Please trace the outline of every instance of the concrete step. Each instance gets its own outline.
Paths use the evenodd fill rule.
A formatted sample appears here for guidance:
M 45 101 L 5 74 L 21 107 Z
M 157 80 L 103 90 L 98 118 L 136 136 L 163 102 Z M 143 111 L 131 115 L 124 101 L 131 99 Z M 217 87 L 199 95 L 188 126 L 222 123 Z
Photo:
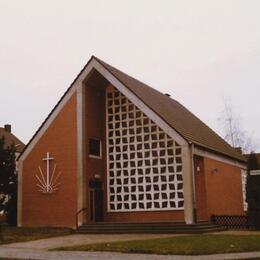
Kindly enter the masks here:
M 85 224 L 79 227 L 75 232 L 83 234 L 83 233 L 90 234 L 104 234 L 108 233 L 110 234 L 115 233 L 113 234 L 128 233 L 188 233 L 192 234 L 197 233 L 216 232 L 226 230 L 223 227 L 210 224 L 208 222 L 191 225 L 187 225 L 182 223 L 172 223 L 174 222 L 168 223 L 162 222 L 160 223 L 101 223 Z
M 163 230 L 173 229 L 177 230 L 184 229 L 200 229 L 215 228 L 219 228 L 217 227 L 212 225 L 198 226 L 188 226 L 190 225 L 184 226 L 96 226 L 92 225 L 94 226 L 82 226 L 78 229 L 88 229 L 86 230 L 97 229 L 105 230 L 112 229 L 152 229 L 150 228 L 157 229 L 165 229 Z

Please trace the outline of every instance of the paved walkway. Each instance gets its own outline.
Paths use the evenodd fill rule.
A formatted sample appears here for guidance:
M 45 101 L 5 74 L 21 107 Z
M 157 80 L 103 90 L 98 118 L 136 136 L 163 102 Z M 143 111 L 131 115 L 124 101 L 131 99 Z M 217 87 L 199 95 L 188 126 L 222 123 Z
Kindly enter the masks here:
M 69 259 L 82 260 L 86 259 L 89 260 L 126 260 L 205 260 L 209 259 L 216 260 L 241 259 L 260 258 L 260 252 L 243 253 L 235 254 L 221 254 L 217 255 L 195 256 L 180 256 L 172 255 L 174 256 L 166 255 L 161 255 L 139 254 L 128 254 L 105 252 L 91 252 L 61 251 L 51 251 L 39 250 L 16 248 L 6 248 L 0 247 L 0 259 L 6 259 L 10 258 L 17 259 L 27 259 L 33 260 L 46 259 L 65 260 Z
M 87 252 L 65 251 L 48 251 L 48 249 L 64 246 L 73 246 L 83 244 L 89 244 L 106 242 L 119 241 L 139 240 L 146 239 L 176 236 L 172 234 L 122 234 L 116 235 L 72 235 L 33 241 L 8 244 L 0 246 L 0 259 L 6 259 L 10 258 L 17 259 L 58 259 L 70 259 L 111 260 L 122 260 L 120 259 L 131 260 L 189 260 L 193 259 L 198 260 L 211 259 L 215 260 L 230 259 L 239 259 L 260 258 L 260 252 L 259 252 L 224 254 L 200 256 L 176 256 L 174 255 L 170 256 L 142 254 L 127 254 L 107 252 Z M 233 230 L 231 234 L 234 234 Z M 223 232 L 227 234 L 228 232 Z
M 29 249 L 46 250 L 61 247 L 75 246 L 85 244 L 90 244 L 107 242 L 122 241 L 138 240 L 158 238 L 169 237 L 174 235 L 172 234 L 90 234 L 86 235 L 77 234 L 73 235 L 70 235 L 37 240 L 33 241 L 13 243 L 11 244 L 6 244 L 0 247 L 0 248 L 4 247 L 5 248 Z

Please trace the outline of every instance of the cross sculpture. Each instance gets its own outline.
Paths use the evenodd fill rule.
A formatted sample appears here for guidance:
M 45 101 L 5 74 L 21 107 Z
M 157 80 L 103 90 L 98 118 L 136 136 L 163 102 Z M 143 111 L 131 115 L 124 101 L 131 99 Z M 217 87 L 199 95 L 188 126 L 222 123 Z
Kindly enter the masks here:
M 60 185 L 61 185 L 60 178 L 61 172 L 56 173 L 56 164 L 53 165 L 52 170 L 51 170 L 50 166 L 50 162 L 55 159 L 52 157 L 51 157 L 49 152 L 47 152 L 46 156 L 47 157 L 42 159 L 45 163 L 46 161 L 46 173 L 43 173 L 43 172 L 40 165 L 39 164 L 38 169 L 40 174 L 35 174 L 37 181 L 36 185 L 38 189 L 38 191 L 44 194 L 51 194 L 58 190 Z
M 55 159 L 52 156 L 51 158 L 49 152 L 47 152 L 46 158 L 41 159 L 44 161 L 46 161 L 47 165 L 46 174 L 46 191 L 47 193 L 50 192 L 50 161 Z

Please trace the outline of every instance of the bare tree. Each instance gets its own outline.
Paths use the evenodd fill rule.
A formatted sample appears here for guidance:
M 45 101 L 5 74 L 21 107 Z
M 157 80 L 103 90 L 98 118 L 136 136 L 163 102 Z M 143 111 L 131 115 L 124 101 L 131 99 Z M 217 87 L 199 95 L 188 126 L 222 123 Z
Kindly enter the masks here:
M 242 120 L 234 111 L 233 106 L 230 99 L 225 98 L 224 101 L 224 109 L 223 109 L 221 117 L 219 119 L 222 125 L 223 129 L 223 136 L 226 141 L 233 147 L 237 147 L 236 148 L 240 147 L 242 149 L 243 153 L 249 153 L 253 152 L 256 148 L 256 144 L 253 140 L 248 134 L 247 131 L 243 130 L 242 126 L 241 125 L 241 120 Z

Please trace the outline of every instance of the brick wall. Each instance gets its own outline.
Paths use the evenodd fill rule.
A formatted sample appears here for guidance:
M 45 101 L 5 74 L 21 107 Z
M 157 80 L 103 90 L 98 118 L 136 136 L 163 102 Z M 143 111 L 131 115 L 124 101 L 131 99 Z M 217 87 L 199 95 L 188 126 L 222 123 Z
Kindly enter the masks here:
M 76 179 L 77 163 L 76 150 L 77 146 L 76 141 L 76 94 L 74 94 L 60 112 L 47 130 L 37 143 L 31 152 L 26 158 L 23 164 L 22 183 L 23 183 L 22 198 L 22 226 L 75 226 L 75 216 L 77 208 L 77 188 Z M 43 194 L 38 191 L 35 174 L 39 174 L 38 166 L 41 166 L 45 174 L 46 164 L 42 160 L 46 155 L 47 151 L 54 158 L 57 165 L 56 171 L 61 173 L 60 181 L 61 185 L 58 191 L 53 194 Z M 51 165 L 53 166 L 53 161 Z
M 184 221 L 184 211 L 182 210 L 175 210 L 177 211 L 171 210 L 173 211 L 155 211 L 131 212 L 127 212 L 107 213 L 106 216 L 106 221 L 117 222 L 148 222 L 175 221 Z
M 76 95 L 74 94 L 67 103 L 35 146 L 23 163 L 23 173 L 22 226 L 75 226 L 75 216 L 77 209 L 77 160 L 76 151 L 77 147 L 76 130 Z M 197 214 L 200 220 L 208 218 L 213 214 L 243 214 L 242 186 L 241 181 L 241 172 L 240 168 L 217 161 L 211 159 L 199 157 L 195 159 L 195 173 L 198 165 L 200 169 L 199 175 L 195 175 Z M 100 174 L 104 182 L 104 221 L 136 221 L 140 222 L 149 221 L 175 221 L 184 219 L 184 214 L 182 210 L 170 211 L 130 212 L 116 212 L 112 213 L 106 212 L 106 165 L 105 118 L 105 106 L 104 91 L 100 92 L 91 88 L 86 88 L 86 125 L 85 134 L 86 150 L 88 150 L 88 137 L 102 138 L 102 142 L 103 160 L 90 159 L 86 153 L 86 188 L 88 185 L 88 181 L 93 178 L 95 174 Z M 57 165 L 57 171 L 61 171 L 61 185 L 59 189 L 56 193 L 49 195 L 45 195 L 37 191 L 37 181 L 35 175 L 39 173 L 38 166 L 45 170 L 45 164 L 41 159 L 46 156 L 47 151 L 54 157 Z M 87 188 L 86 193 L 87 206 L 89 207 L 89 190 Z
M 242 188 L 241 173 L 241 168 L 227 164 L 222 162 L 216 161 L 212 159 L 204 158 L 205 180 L 206 192 L 207 200 L 207 204 L 208 218 L 213 214 L 222 215 L 238 215 L 244 213 L 243 208 Z
M 85 160 L 86 190 L 86 194 L 83 195 L 86 196 L 87 217 L 87 221 L 90 221 L 90 192 L 89 181 L 95 179 L 95 175 L 99 175 L 101 180 L 103 184 L 105 180 L 106 166 L 106 140 L 105 121 L 106 123 L 105 114 L 105 90 L 103 87 L 93 86 L 86 85 L 85 92 L 85 145 L 86 151 Z M 102 159 L 91 158 L 89 155 L 89 138 L 101 139 L 102 145 Z M 104 199 L 104 205 L 106 200 Z M 104 212 L 105 210 L 105 204 L 104 206 Z

